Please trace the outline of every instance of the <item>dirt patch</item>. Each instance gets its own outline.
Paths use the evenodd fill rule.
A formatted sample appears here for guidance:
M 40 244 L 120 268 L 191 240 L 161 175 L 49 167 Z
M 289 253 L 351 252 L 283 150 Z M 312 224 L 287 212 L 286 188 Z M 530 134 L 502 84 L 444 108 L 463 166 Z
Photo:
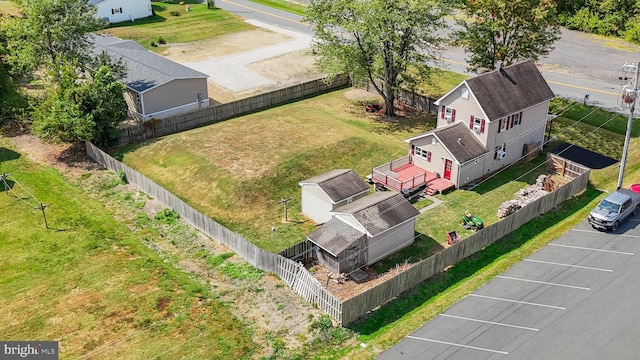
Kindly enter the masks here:
M 210 39 L 186 43 L 170 44 L 161 54 L 176 62 L 198 62 L 209 58 L 222 56 L 235 53 L 247 51 L 291 40 L 291 37 L 263 29 L 255 29 L 255 30 L 233 33 Z

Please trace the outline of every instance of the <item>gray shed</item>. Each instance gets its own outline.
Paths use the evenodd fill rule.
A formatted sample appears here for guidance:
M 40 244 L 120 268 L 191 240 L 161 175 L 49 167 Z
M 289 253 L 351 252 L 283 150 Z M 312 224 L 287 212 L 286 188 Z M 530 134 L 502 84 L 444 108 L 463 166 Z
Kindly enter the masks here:
M 138 120 L 146 121 L 152 118 L 164 118 L 194 111 L 209 105 L 209 99 L 207 87 L 207 75 L 170 60 L 147 50 L 135 41 L 129 40 L 123 40 L 110 35 L 98 34 L 90 36 L 94 44 L 93 51 L 96 55 L 105 52 L 114 60 L 122 59 L 127 68 L 127 75 L 120 81 L 127 86 L 125 98 L 129 107 L 130 115 Z

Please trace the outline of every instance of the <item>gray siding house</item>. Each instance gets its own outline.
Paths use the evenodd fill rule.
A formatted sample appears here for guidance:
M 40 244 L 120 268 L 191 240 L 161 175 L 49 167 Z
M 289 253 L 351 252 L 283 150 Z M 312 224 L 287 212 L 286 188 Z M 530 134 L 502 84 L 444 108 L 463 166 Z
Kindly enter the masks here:
M 402 185 L 416 186 L 416 179 L 425 182 L 446 180 L 457 188 L 520 160 L 530 152 L 540 150 L 543 144 L 550 100 L 555 96 L 533 61 L 529 60 L 489 72 L 464 81 L 455 87 L 435 102 L 439 107 L 436 129 L 406 140 L 409 154 L 400 161 L 396 160 L 373 170 L 373 179 L 382 185 L 397 190 L 403 190 Z M 424 170 L 421 175 L 416 168 Z M 408 172 L 412 177 L 402 175 Z M 388 173 L 396 175 L 393 179 Z M 394 168 L 393 164 L 401 164 Z
M 302 213 L 319 224 L 327 222 L 332 218 L 331 211 L 343 205 L 351 202 L 366 195 L 370 189 L 369 185 L 352 170 L 348 169 L 336 169 L 325 173 L 299 182 L 301 189 Z
M 129 107 L 129 112 L 132 117 L 144 122 L 154 118 L 164 118 L 197 110 L 209 106 L 209 100 L 207 86 L 207 75 L 194 70 L 146 50 L 139 44 L 131 40 L 124 40 L 105 34 L 91 35 L 94 46 L 93 51 L 95 55 L 105 52 L 114 60 L 121 59 L 127 67 L 127 75 L 121 80 L 126 86 L 125 99 Z
M 308 240 L 317 246 L 316 255 L 319 262 L 334 273 L 347 273 L 355 270 L 363 266 L 370 265 L 412 244 L 415 238 L 415 222 L 420 213 L 408 202 L 402 194 L 391 192 L 375 192 L 338 208 L 331 212 L 332 218 L 308 236 Z

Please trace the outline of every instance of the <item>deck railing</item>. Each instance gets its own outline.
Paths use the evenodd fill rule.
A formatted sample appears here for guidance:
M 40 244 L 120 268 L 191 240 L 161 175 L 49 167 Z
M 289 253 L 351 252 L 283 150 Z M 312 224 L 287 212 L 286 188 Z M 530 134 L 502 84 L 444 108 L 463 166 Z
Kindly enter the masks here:
M 411 156 L 408 155 L 377 167 L 372 170 L 372 180 L 385 186 L 397 191 L 407 190 L 424 184 L 428 181 L 428 176 L 426 172 L 421 174 L 416 175 L 412 178 L 401 181 L 397 179 L 397 175 L 392 172 L 397 169 L 401 168 L 407 165 L 411 164 Z

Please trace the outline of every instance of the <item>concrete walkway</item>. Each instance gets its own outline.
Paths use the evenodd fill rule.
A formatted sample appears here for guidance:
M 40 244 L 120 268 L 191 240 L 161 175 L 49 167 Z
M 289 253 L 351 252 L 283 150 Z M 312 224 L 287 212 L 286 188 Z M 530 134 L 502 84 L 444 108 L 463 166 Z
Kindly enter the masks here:
M 248 69 L 247 66 L 252 63 L 264 60 L 300 50 L 306 49 L 311 47 L 312 37 L 307 35 L 268 24 L 255 20 L 247 20 L 247 22 L 255 26 L 286 35 L 292 38 L 292 41 L 275 44 L 248 51 L 219 57 L 212 58 L 202 61 L 181 64 L 210 76 L 208 80 L 231 91 L 238 92 L 260 87 L 272 85 L 273 81 Z
M 426 195 L 424 197 L 432 201 L 433 201 L 433 203 L 419 210 L 419 211 L 421 214 L 432 208 L 436 207 L 442 203 L 442 201 L 434 196 Z

